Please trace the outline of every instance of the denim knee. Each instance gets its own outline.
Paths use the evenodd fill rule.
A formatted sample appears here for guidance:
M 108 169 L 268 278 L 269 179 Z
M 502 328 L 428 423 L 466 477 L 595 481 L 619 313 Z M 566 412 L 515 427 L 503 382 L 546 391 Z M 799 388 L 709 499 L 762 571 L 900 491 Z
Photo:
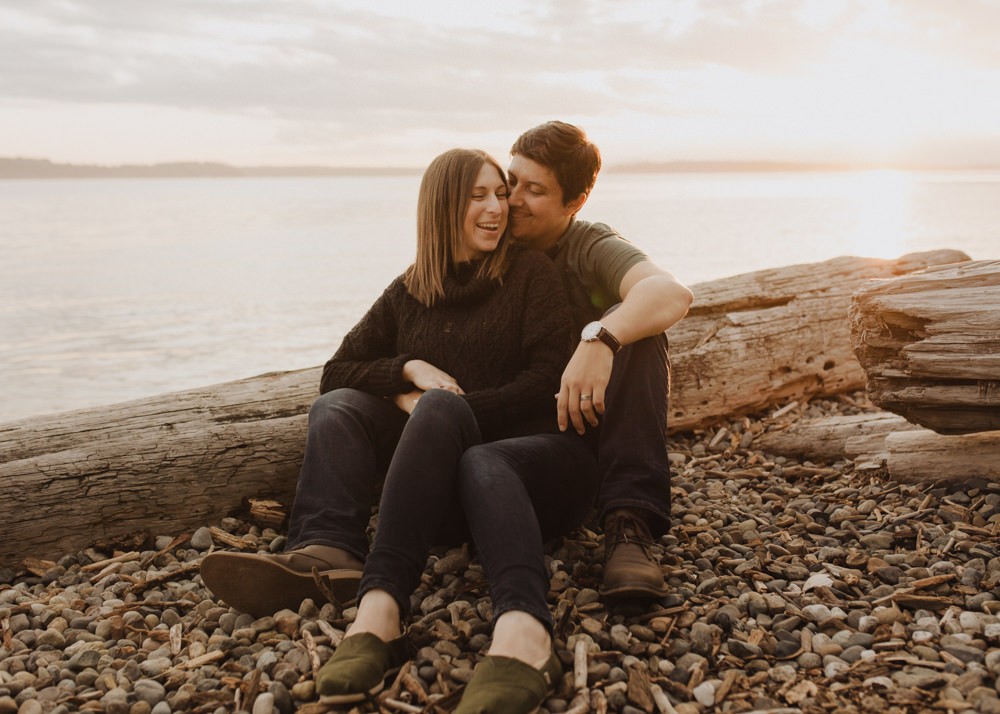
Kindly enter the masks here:
M 477 479 L 487 475 L 492 475 L 505 463 L 503 457 L 489 444 L 481 444 L 468 448 L 463 454 L 459 463 L 459 471 L 462 479 Z
M 471 411 L 466 402 L 461 396 L 450 391 L 442 389 L 431 389 L 423 393 L 417 403 L 418 408 L 422 407 L 426 410 L 428 408 L 445 411 L 457 410 L 462 411 Z
M 464 423 L 475 424 L 475 416 L 468 404 L 461 396 L 449 391 L 441 389 L 431 389 L 422 394 L 410 416 L 413 419 L 425 420 L 430 419 L 438 421 L 444 424 L 458 425 Z
M 359 390 L 350 388 L 339 388 L 323 394 L 312 403 L 309 412 L 309 424 L 320 421 L 338 408 L 343 407 L 360 407 L 373 396 Z

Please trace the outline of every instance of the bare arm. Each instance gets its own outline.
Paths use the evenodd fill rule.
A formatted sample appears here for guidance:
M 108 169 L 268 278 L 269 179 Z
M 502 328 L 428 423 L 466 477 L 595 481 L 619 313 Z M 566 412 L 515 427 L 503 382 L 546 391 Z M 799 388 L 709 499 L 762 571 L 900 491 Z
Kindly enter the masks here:
M 693 298 L 691 291 L 668 272 L 659 268 L 648 260 L 634 265 L 623 277 L 620 289 L 621 304 L 616 310 L 602 319 L 602 324 L 624 345 L 661 333 L 684 317 Z
M 659 334 L 680 320 L 686 313 L 694 295 L 671 274 L 644 260 L 630 268 L 623 278 L 620 287 L 621 305 L 600 322 L 624 345 Z M 571 422 L 575 430 L 582 434 L 585 430 L 585 422 L 595 427 L 604 411 L 605 393 L 613 365 L 613 355 L 610 348 L 598 341 L 594 342 L 580 342 L 563 373 L 557 404 L 557 419 L 560 430 L 565 431 Z M 580 395 L 591 397 L 581 401 Z

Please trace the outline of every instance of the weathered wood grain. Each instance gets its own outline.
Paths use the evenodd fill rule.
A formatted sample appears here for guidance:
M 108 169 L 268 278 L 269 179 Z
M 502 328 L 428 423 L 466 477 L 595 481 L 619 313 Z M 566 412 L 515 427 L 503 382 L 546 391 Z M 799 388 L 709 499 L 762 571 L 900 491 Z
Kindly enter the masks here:
M 924 429 L 914 431 L 896 432 L 886 436 L 887 463 L 890 478 L 905 482 L 960 482 L 974 477 L 1000 482 L 1000 431 L 995 431 L 961 435 L 943 435 Z
M 967 435 L 942 435 L 908 421 L 903 416 L 882 411 L 849 416 L 837 416 L 798 421 L 779 431 L 766 432 L 755 439 L 753 446 L 769 453 L 829 463 L 842 459 L 852 459 L 857 471 L 885 470 L 892 480 L 911 483 L 938 482 L 959 482 L 972 477 L 1000 481 L 1000 431 L 986 432 Z
M 53 558 L 98 541 L 141 530 L 154 534 L 167 534 L 212 523 L 227 514 L 241 510 L 247 497 L 265 497 L 291 503 L 301 461 L 308 407 L 318 393 L 319 369 L 269 375 L 114 405 L 0 424 L 0 482 L 4 486 L 0 505 L 0 565 L 15 565 L 27 554 Z
M 827 395 L 863 388 L 866 377 L 852 350 L 847 316 L 852 293 L 871 279 L 892 277 L 932 266 L 968 260 L 968 256 L 958 251 L 943 250 L 909 255 L 894 261 L 845 257 L 822 262 L 754 272 L 692 286 L 696 298 L 687 317 L 669 330 L 673 385 L 668 423 L 671 431 L 685 431 L 725 415 L 759 411 L 775 403 L 817 395 Z
M 867 372 L 868 394 L 873 403 L 943 434 L 957 434 L 1000 429 L 1000 261 L 995 260 L 932 268 L 922 273 L 868 283 L 853 296 L 850 313 L 852 341 L 857 358 Z
M 817 462 L 831 463 L 846 458 L 853 458 L 858 452 L 849 453 L 847 447 L 850 441 L 859 446 L 866 439 L 884 441 L 886 436 L 891 432 L 919 428 L 900 416 L 887 412 L 874 412 L 847 416 L 834 416 L 793 422 L 787 428 L 763 433 L 754 440 L 754 448 L 776 455 L 799 458 Z

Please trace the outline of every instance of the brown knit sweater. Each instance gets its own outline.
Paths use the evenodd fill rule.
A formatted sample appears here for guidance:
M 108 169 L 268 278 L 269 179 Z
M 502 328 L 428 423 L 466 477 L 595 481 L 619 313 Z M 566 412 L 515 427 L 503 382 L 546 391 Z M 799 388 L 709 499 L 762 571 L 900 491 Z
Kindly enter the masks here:
M 320 393 L 347 386 L 385 397 L 407 392 L 415 388 L 401 376 L 405 361 L 421 358 L 455 377 L 476 417 L 485 441 L 518 435 L 556 431 L 554 394 L 558 392 L 561 373 L 572 350 L 569 310 L 562 283 L 551 261 L 538 251 L 517 250 L 502 285 L 472 276 L 479 264 L 464 264 L 445 280 L 445 297 L 427 308 L 408 293 L 401 276 L 392 282 L 364 317 L 346 336 L 335 355 L 324 366 Z

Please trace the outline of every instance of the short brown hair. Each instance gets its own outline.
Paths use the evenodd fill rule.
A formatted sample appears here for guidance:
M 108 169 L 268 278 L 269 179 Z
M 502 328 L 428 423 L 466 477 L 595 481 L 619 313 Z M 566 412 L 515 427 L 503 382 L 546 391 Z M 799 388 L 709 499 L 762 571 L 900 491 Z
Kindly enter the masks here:
M 463 239 L 463 225 L 477 177 L 485 163 L 494 166 L 506 187 L 507 178 L 500 164 L 487 153 L 476 149 L 452 149 L 436 157 L 424 172 L 419 190 L 417 212 L 417 247 L 415 260 L 403 277 L 407 290 L 420 302 L 429 307 L 444 294 L 444 278 L 456 266 Z M 496 249 L 486 256 L 479 268 L 477 277 L 496 280 L 501 283 L 510 261 L 510 243 L 505 233 Z
M 549 121 L 526 131 L 517 139 L 511 149 L 511 156 L 519 154 L 548 168 L 554 173 L 563 192 L 563 205 L 576 199 L 581 193 L 589 195 L 601 166 L 600 153 L 596 145 L 589 141 L 584 131 L 578 127 L 561 121 Z

